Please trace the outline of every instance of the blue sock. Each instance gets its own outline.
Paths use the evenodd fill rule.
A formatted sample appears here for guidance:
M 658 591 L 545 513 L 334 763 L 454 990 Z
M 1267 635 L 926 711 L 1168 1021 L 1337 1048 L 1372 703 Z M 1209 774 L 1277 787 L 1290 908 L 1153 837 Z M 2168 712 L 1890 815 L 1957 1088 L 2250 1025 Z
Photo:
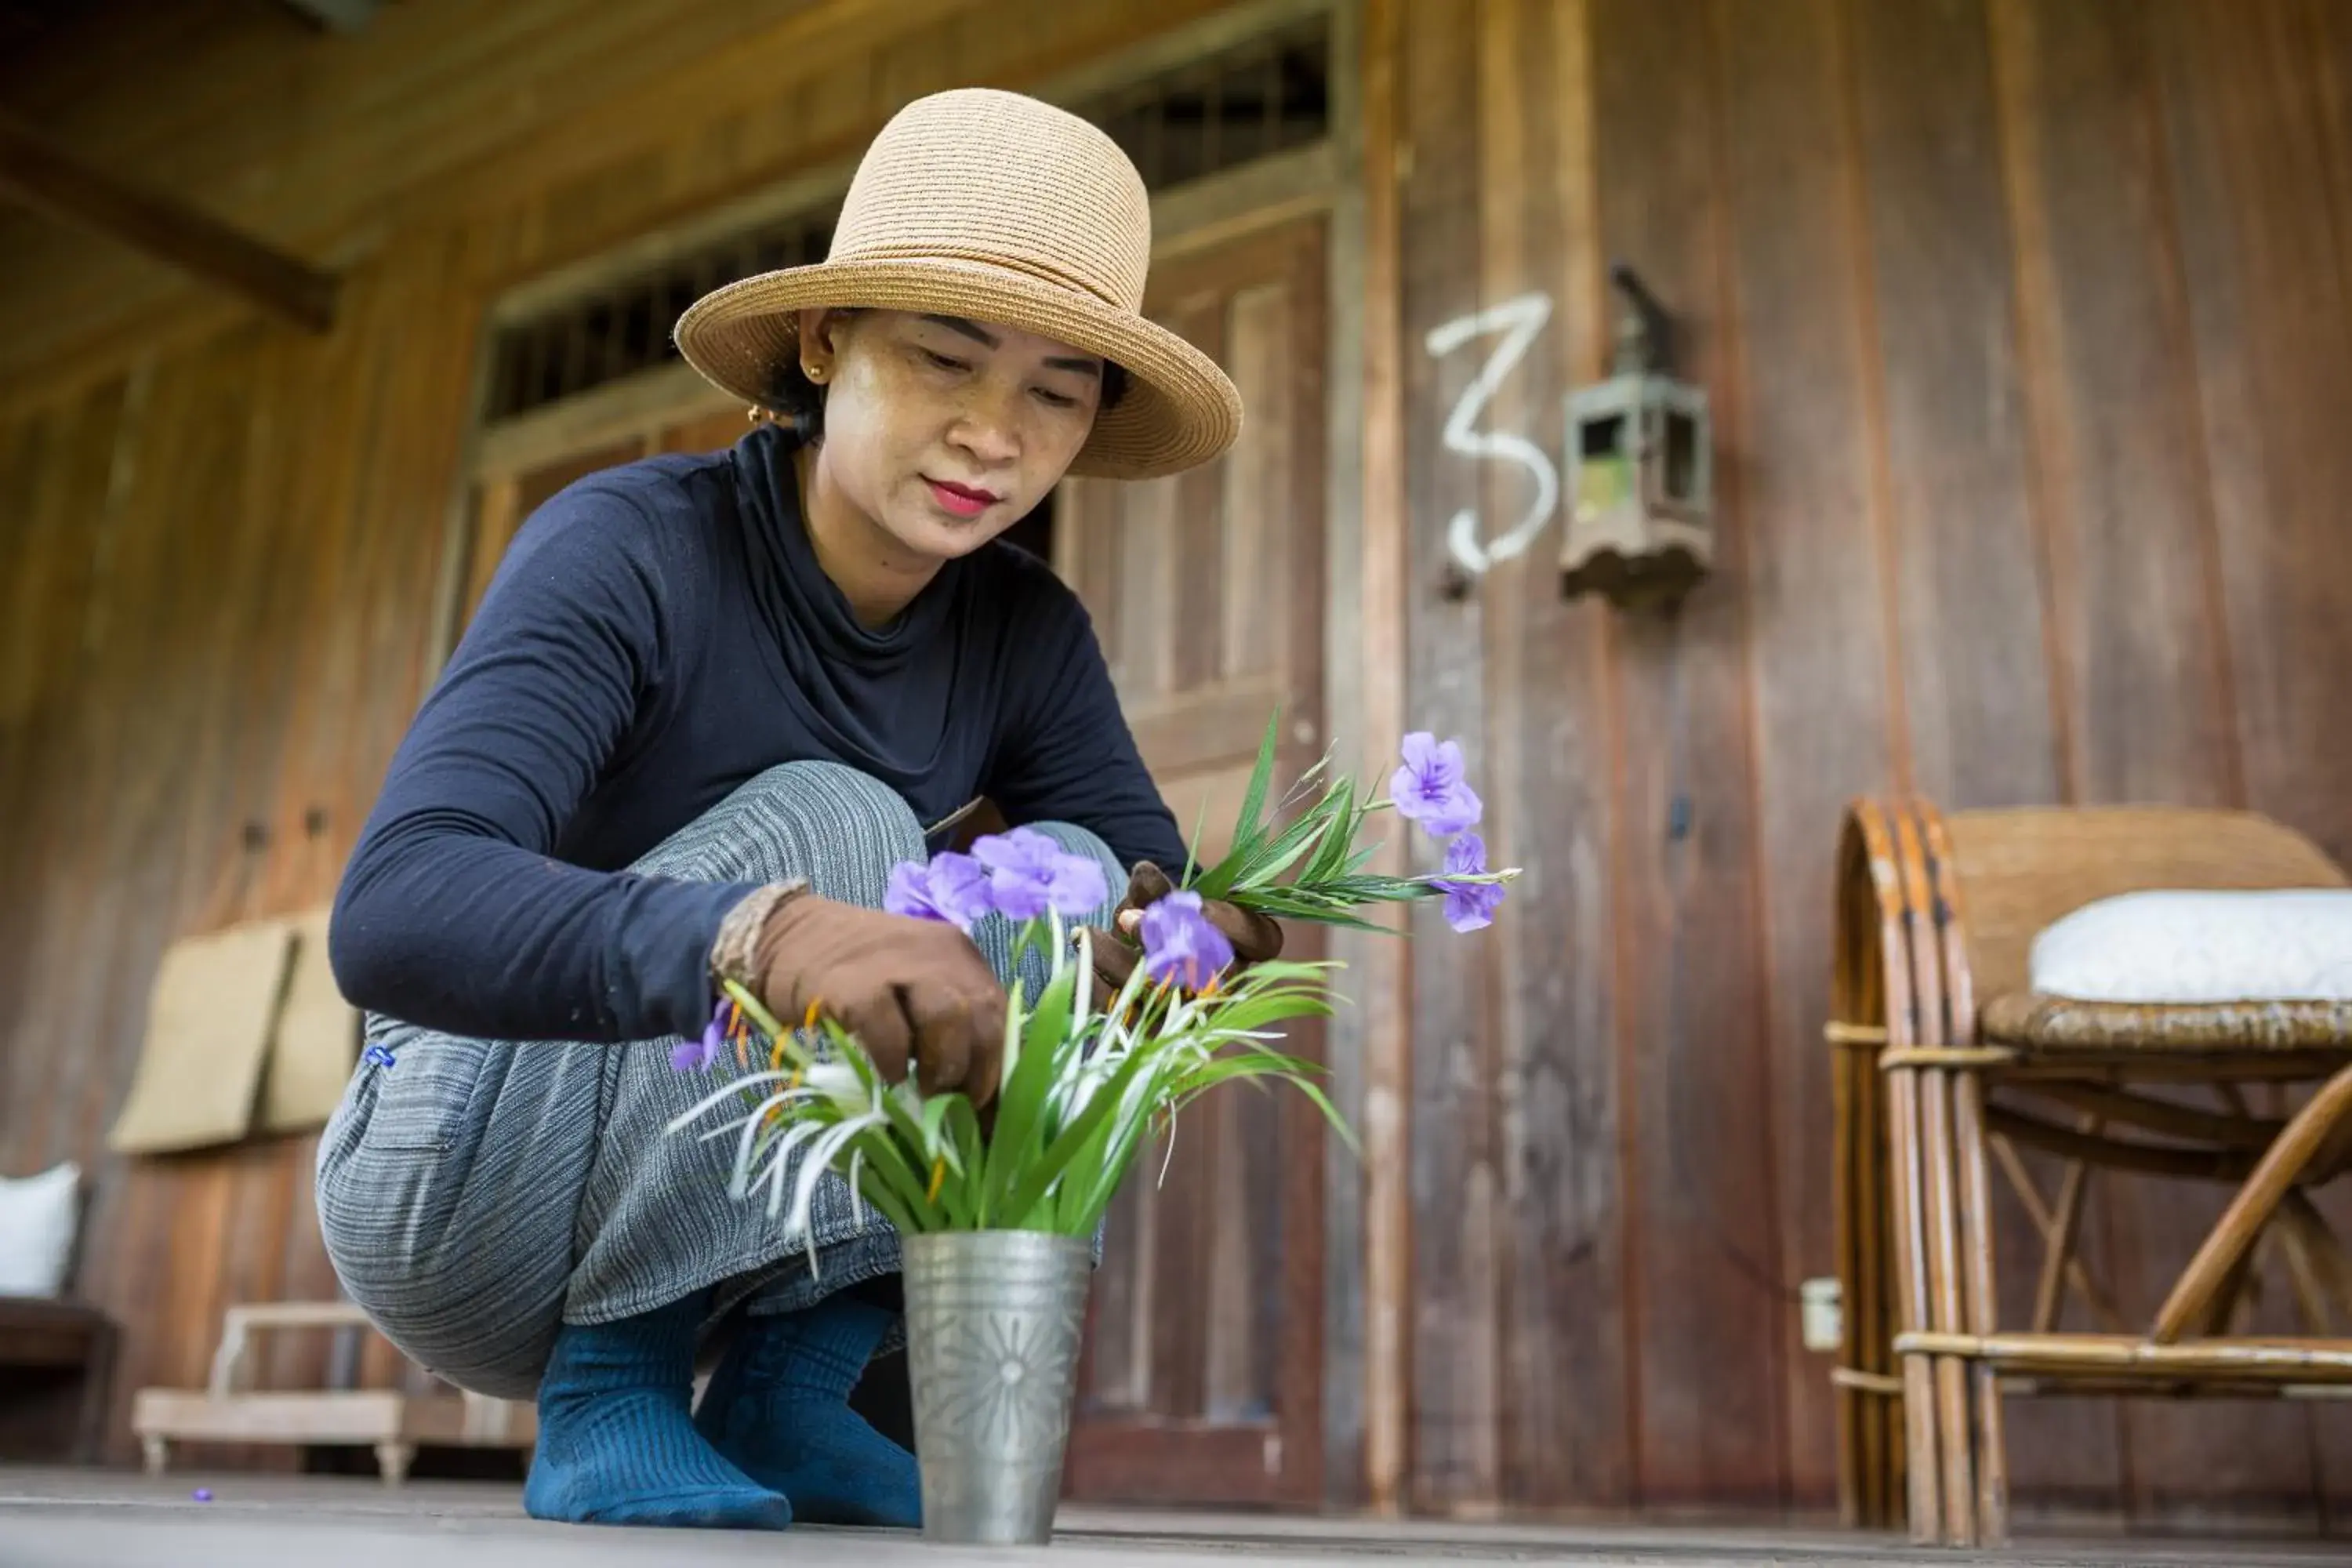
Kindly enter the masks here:
M 845 1403 L 895 1313 L 841 1291 L 799 1312 L 751 1319 L 711 1377 L 697 1422 L 720 1452 L 761 1485 L 788 1496 L 797 1517 L 809 1522 L 914 1527 L 921 1523 L 919 1478 L 916 1457 L 882 1436 Z
M 694 1352 L 704 1297 L 698 1296 L 635 1318 L 599 1325 L 563 1325 L 558 1335 L 538 1394 L 539 1431 L 524 1496 L 526 1511 L 535 1518 L 581 1523 L 782 1530 L 793 1517 L 788 1500 L 755 1483 L 719 1455 L 695 1427 L 690 1415 Z

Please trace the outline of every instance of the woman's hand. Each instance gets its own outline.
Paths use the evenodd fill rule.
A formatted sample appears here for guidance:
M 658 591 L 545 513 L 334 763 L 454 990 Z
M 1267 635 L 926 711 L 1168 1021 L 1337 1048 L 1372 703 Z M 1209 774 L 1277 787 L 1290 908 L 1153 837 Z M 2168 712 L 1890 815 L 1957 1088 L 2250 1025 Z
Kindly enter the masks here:
M 896 915 L 838 902 L 798 888 L 786 892 L 763 911 L 739 978 L 785 1025 L 795 1025 L 814 1008 L 855 1034 L 886 1079 L 897 1082 L 912 1066 L 918 1087 L 925 1095 L 958 1089 L 982 1107 L 997 1092 L 1007 995 L 971 939 L 951 925 Z M 721 931 L 720 952 L 728 951 L 728 933 Z
M 1169 877 L 1155 864 L 1145 860 L 1133 868 L 1128 891 L 1114 915 L 1115 935 L 1097 931 L 1092 948 L 1098 1006 L 1118 993 L 1143 957 L 1139 937 L 1143 910 L 1175 889 Z M 1201 913 L 1233 946 L 1235 962 L 1217 977 L 1221 983 L 1252 965 L 1279 957 L 1284 942 L 1282 929 L 1275 921 L 1222 900 L 1203 900 Z

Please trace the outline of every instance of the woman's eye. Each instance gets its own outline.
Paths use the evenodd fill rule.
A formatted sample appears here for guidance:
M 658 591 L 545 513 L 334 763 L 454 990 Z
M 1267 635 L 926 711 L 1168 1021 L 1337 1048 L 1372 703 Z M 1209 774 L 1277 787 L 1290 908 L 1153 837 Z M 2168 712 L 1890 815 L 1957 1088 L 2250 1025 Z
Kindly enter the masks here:
M 969 368 L 967 362 L 926 349 L 921 351 L 926 360 L 934 366 L 942 370 L 960 371 Z
M 1038 388 L 1034 395 L 1047 405 L 1058 409 L 1073 408 L 1078 405 L 1078 399 L 1047 388 Z

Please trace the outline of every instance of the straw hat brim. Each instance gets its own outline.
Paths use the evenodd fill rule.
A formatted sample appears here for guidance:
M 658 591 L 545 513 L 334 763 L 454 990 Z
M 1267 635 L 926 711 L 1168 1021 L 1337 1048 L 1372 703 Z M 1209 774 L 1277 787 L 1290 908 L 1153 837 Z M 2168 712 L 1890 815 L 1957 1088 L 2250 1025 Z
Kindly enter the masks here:
M 828 262 L 765 273 L 723 286 L 698 300 L 678 321 L 675 336 L 681 353 L 708 381 L 757 405 L 771 398 L 777 369 L 797 354 L 797 311 L 816 307 L 859 307 L 946 314 L 1025 330 L 1108 359 L 1128 372 L 1129 386 L 1117 405 L 1101 413 L 1070 472 L 1097 477 L 1139 479 L 1174 473 L 1213 458 L 1232 445 L 1242 428 L 1242 402 L 1236 388 L 1216 363 L 1177 333 L 1077 289 L 985 262 L 935 258 L 896 258 Z

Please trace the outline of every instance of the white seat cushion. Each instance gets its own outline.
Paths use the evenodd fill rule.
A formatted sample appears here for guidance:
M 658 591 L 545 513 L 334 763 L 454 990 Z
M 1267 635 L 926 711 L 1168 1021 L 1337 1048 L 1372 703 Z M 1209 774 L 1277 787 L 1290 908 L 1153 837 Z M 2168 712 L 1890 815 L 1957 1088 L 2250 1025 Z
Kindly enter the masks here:
M 2089 1001 L 2149 1004 L 2212 1004 L 2247 1001 L 2352 1000 L 2352 889 L 2311 889 L 2251 891 L 2167 890 L 2136 892 L 2098 900 L 2069 913 L 2039 932 L 2031 948 L 2030 976 L 2034 993 Z
M 78 1223 L 79 1167 L 68 1161 L 34 1176 L 16 1179 L 0 1178 L 0 1296 L 57 1297 L 63 1289 Z

